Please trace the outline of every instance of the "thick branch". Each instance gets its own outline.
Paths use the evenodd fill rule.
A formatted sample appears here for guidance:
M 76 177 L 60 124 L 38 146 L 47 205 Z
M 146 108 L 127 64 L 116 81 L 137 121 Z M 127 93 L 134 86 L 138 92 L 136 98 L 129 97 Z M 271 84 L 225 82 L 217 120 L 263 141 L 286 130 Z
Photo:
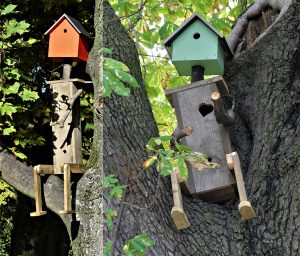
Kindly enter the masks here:
M 291 4 L 291 0 L 256 0 L 253 5 L 252 5 L 240 16 L 235 25 L 227 40 L 229 46 L 233 52 L 234 52 L 239 42 L 246 30 L 248 26 L 248 22 L 252 19 L 253 19 L 262 14 L 262 13 L 267 7 L 271 7 L 275 10 L 280 10 L 281 12 L 279 16 L 279 17 L 286 11 L 288 6 Z
M 27 166 L 26 164 L 19 161 L 13 156 L 7 153 L 2 149 L 0 147 L 0 168 L 1 178 L 8 183 L 14 187 L 15 189 L 29 197 L 34 198 L 33 177 L 33 166 Z M 43 187 L 44 189 L 45 201 L 48 209 L 52 211 L 57 214 L 59 214 L 59 211 L 63 209 L 63 183 L 61 179 L 57 176 L 51 175 L 47 180 Z M 70 216 L 68 215 L 61 216 L 68 229 L 70 221 Z

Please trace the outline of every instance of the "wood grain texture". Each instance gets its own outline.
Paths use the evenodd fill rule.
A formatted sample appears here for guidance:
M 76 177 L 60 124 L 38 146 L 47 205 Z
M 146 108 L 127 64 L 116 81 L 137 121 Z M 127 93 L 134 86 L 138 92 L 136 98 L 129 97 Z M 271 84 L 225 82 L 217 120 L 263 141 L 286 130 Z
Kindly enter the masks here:
M 62 168 L 65 163 L 69 163 L 82 164 L 82 137 L 81 133 L 80 112 L 80 106 L 79 99 L 77 99 L 74 104 L 70 115 L 67 117 L 63 128 L 59 127 L 57 124 L 52 126 L 53 135 L 54 151 L 54 174 L 62 174 Z M 75 84 L 71 82 L 62 83 L 58 83 L 52 84 L 54 99 L 55 108 L 53 122 L 57 122 L 63 116 L 65 112 L 68 108 L 68 102 L 78 90 Z
M 229 145 L 230 141 L 228 135 L 224 130 L 223 125 L 218 124 L 214 115 L 213 111 L 204 116 L 199 111 L 199 107 L 203 104 L 207 106 L 213 106 L 213 103 L 211 99 L 211 93 L 218 90 L 215 83 L 203 83 L 202 81 L 188 85 L 188 89 L 180 90 L 175 91 L 172 95 L 178 123 L 179 127 L 185 127 L 189 126 L 193 127 L 193 133 L 189 136 L 182 139 L 183 143 L 191 147 L 193 151 L 196 151 L 204 153 L 210 158 L 212 162 L 219 164 L 221 168 L 213 169 L 198 170 L 189 166 L 189 176 L 188 185 L 190 189 L 190 193 L 196 195 L 199 197 L 209 201 L 215 202 L 227 200 L 235 196 L 232 187 L 235 182 L 233 177 L 227 167 L 225 156 L 225 151 L 230 149 Z M 224 147 L 223 142 L 227 142 Z M 221 193 L 217 190 L 222 190 L 222 193 Z

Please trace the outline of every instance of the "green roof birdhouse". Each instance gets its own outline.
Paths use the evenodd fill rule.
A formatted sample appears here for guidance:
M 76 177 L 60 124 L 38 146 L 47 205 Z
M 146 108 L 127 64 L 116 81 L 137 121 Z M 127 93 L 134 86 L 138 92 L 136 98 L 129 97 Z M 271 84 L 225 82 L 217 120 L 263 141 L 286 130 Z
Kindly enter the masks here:
M 222 75 L 224 71 L 224 62 L 226 57 L 231 57 L 232 53 L 224 36 L 220 34 L 220 32 L 202 18 L 198 13 L 194 13 L 191 17 L 184 22 L 177 30 L 164 41 L 164 44 L 179 74 L 183 76 L 192 76 L 192 68 L 196 66 L 203 66 L 205 75 Z

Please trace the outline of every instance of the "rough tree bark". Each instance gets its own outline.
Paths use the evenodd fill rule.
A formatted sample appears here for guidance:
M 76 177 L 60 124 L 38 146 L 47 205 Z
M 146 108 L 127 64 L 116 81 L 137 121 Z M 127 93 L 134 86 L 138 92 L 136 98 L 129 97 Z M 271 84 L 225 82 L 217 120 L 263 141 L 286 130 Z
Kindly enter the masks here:
M 157 188 L 157 174 L 153 171 L 141 171 L 141 165 L 146 156 L 144 146 L 150 136 L 155 136 L 157 131 L 149 114 L 148 102 L 141 90 L 137 90 L 130 98 L 112 97 L 105 102 L 104 117 L 104 165 L 106 174 L 114 172 L 120 177 L 122 183 L 130 186 L 124 199 L 127 203 L 120 205 L 121 219 L 116 224 L 117 231 L 113 232 L 105 231 L 105 240 L 112 240 L 116 243 L 113 255 L 122 255 L 121 249 L 126 240 L 140 233 L 147 233 L 156 241 L 156 245 L 150 249 L 150 255 L 293 255 L 299 255 L 300 218 L 299 213 L 299 169 L 300 139 L 299 135 L 300 123 L 300 78 L 299 74 L 300 62 L 300 2 L 290 0 L 291 4 L 285 8 L 272 26 L 265 32 L 251 45 L 247 44 L 247 49 L 227 65 L 225 77 L 236 100 L 237 122 L 231 132 L 232 141 L 242 160 L 247 192 L 257 214 L 255 219 L 247 222 L 241 221 L 237 209 L 237 202 L 230 202 L 224 205 L 209 204 L 195 199 L 184 197 L 184 203 L 186 212 L 192 227 L 182 231 L 177 231 L 170 217 L 172 205 L 171 189 L 169 179 L 163 179 L 161 185 Z M 114 49 L 114 56 L 127 64 L 141 83 L 139 65 L 134 44 L 120 26 L 108 4 L 104 0 L 104 45 Z M 131 168 L 126 168 L 126 160 L 130 155 L 134 159 Z M 265 19 L 261 15 L 264 8 L 255 15 L 255 19 Z M 265 1 L 267 8 L 269 3 L 279 1 Z M 239 35 L 240 40 L 243 36 L 244 30 Z M 105 196 L 106 205 L 110 200 Z M 272 10 L 270 15 L 277 15 Z M 274 21 L 269 17 L 268 21 Z

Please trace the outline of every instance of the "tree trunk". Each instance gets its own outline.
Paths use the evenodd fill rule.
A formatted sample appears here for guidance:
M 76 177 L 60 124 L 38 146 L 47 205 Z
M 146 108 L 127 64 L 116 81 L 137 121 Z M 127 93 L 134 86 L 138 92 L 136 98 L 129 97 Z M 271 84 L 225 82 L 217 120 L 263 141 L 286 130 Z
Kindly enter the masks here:
M 298 249 L 300 232 L 298 228 L 299 222 L 299 186 L 300 178 L 297 172 L 299 168 L 300 140 L 299 134 L 300 124 L 300 92 L 299 82 L 300 53 L 298 49 L 300 41 L 300 4 L 294 0 L 276 22 L 251 45 L 252 41 L 247 44 L 247 49 L 227 65 L 225 78 L 236 99 L 237 122 L 231 130 L 231 139 L 242 160 L 246 190 L 258 216 L 250 221 L 242 221 L 237 210 L 237 202 L 230 202 L 224 205 L 206 203 L 200 200 L 184 197 L 184 206 L 192 227 L 181 231 L 176 230 L 170 216 L 172 205 L 171 189 L 169 178 L 162 179 L 161 187 L 158 182 L 157 173 L 153 170 L 142 171 L 142 163 L 146 157 L 145 144 L 150 137 L 157 134 L 143 87 L 135 92 L 128 98 L 113 96 L 105 101 L 104 114 L 104 160 L 105 174 L 115 173 L 124 185 L 129 185 L 124 201 L 119 207 L 119 216 L 112 232 L 105 230 L 105 241 L 111 240 L 115 243 L 113 255 L 122 255 L 122 247 L 127 240 L 140 233 L 148 233 L 157 243 L 150 250 L 150 255 L 293 255 L 299 255 Z M 142 85 L 139 69 L 139 64 L 134 44 L 120 26 L 108 4 L 104 1 L 104 46 L 114 49 L 114 57 L 126 63 Z M 131 168 L 126 164 L 129 157 L 133 159 Z M 105 203 L 109 205 L 109 198 L 105 195 Z

